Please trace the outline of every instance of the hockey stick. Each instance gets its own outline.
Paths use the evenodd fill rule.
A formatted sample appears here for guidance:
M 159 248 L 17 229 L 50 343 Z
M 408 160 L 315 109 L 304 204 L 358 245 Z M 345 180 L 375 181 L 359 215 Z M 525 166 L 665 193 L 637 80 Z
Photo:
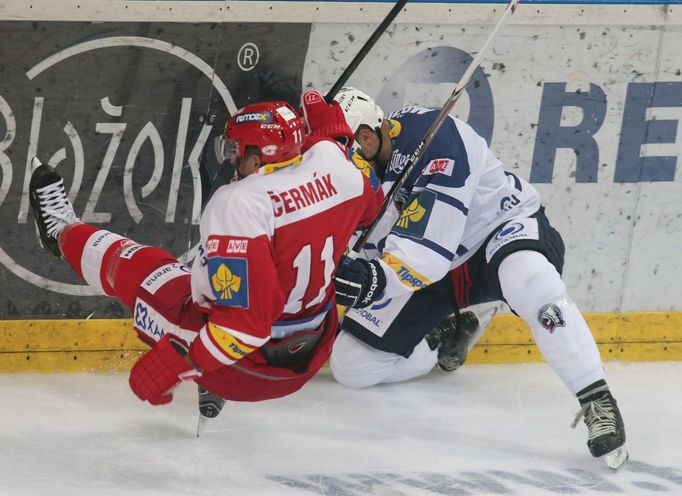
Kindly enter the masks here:
M 468 67 L 449 98 L 404 167 L 399 176 L 386 195 L 378 215 L 372 224 L 367 227 L 354 244 L 352 250 L 346 255 L 354 260 L 378 224 L 388 207 L 392 202 L 397 192 L 424 153 L 464 90 L 471 77 L 480 64 L 490 46 L 497 36 L 499 32 L 514 12 L 520 0 L 512 0 L 507 6 L 504 13 L 483 45 Z
M 392 22 L 405 5 L 408 0 L 399 0 L 389 12 L 360 50 L 332 87 L 326 94 L 324 99 L 328 104 L 332 103 L 334 97 L 347 81 L 355 70 L 365 57 L 369 51 L 375 44 L 378 39 Z
M 327 103 L 331 103 L 335 95 L 343 86 L 374 45 L 379 38 L 393 21 L 409 0 L 399 0 L 394 6 L 375 30 L 340 76 L 332 87 L 327 93 L 324 98 Z M 207 169 L 205 163 L 207 147 L 204 147 L 202 158 L 200 162 L 200 169 L 202 200 L 202 210 L 207 202 L 213 188 L 213 182 L 210 177 Z M 200 413 L 197 426 L 197 438 L 203 432 L 210 418 L 202 413 L 202 401 L 207 404 L 214 403 L 215 405 L 216 397 L 210 393 L 205 392 L 203 396 L 200 395 Z M 217 407 L 216 417 L 223 406 Z M 190 237 L 190 246 L 192 245 Z

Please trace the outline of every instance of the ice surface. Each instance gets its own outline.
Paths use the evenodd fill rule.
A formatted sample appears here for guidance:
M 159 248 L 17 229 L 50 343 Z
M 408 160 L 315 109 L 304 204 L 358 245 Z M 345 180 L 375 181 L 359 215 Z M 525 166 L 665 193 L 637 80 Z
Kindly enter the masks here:
M 129 391 L 126 374 L 0 374 L 0 494 L 13 496 L 184 495 L 276 496 L 297 495 L 515 495 L 528 496 L 561 494 L 682 495 L 682 363 L 606 363 L 610 386 L 621 407 L 627 432 L 631 461 L 616 474 L 588 454 L 584 424 L 573 430 L 568 427 L 579 406 L 546 365 L 471 365 L 449 375 L 437 370 L 420 380 L 357 391 L 338 386 L 327 368 L 299 393 L 280 400 L 252 404 L 228 403 L 220 417 L 211 421 L 201 438 L 194 437 L 197 419 L 196 392 L 192 384 L 182 385 L 170 406 L 154 407 L 139 402 Z

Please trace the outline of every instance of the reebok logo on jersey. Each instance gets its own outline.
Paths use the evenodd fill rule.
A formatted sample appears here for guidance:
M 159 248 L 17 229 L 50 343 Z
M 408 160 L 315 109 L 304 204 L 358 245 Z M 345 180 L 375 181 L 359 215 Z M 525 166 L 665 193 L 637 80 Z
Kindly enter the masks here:
M 216 299 L 216 303 L 222 305 L 235 307 L 248 308 L 248 267 L 247 260 L 242 258 L 234 258 L 212 257 L 208 259 L 208 271 L 211 283 L 212 292 Z
M 421 175 L 430 175 L 437 174 L 452 175 L 454 168 L 454 161 L 450 159 L 434 159 L 422 170 Z
M 332 181 L 331 174 L 327 172 L 326 176 L 318 177 L 314 174 L 313 179 L 303 184 L 282 192 L 267 191 L 270 197 L 273 205 L 273 209 L 275 217 L 279 217 L 286 213 L 291 213 L 322 201 L 339 194 Z

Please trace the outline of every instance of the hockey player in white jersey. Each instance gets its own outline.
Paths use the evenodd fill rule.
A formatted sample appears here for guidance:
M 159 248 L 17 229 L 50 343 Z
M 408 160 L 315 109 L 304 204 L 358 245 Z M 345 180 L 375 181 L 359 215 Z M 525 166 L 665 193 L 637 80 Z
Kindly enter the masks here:
M 605 456 L 608 465 L 617 469 L 627 458 L 623 420 L 607 385 L 598 349 L 586 323 L 561 278 L 565 249 L 560 234 L 549 223 L 537 191 L 527 182 L 506 170 L 481 137 L 462 120 L 448 117 L 408 177 L 368 241 L 364 256 L 339 267 L 334 278 L 338 303 L 350 306 L 332 351 L 331 368 L 338 383 L 355 388 L 405 380 L 430 372 L 439 357 L 425 336 L 455 309 L 501 299 L 526 321 L 543 356 L 571 392 L 577 396 L 582 407 L 576 421 L 583 417 L 588 429 L 588 446 L 593 457 Z M 343 88 L 337 96 L 361 152 L 383 178 L 383 188 L 386 193 L 440 111 L 416 106 L 400 109 L 384 119 L 382 110 L 365 94 L 353 88 Z

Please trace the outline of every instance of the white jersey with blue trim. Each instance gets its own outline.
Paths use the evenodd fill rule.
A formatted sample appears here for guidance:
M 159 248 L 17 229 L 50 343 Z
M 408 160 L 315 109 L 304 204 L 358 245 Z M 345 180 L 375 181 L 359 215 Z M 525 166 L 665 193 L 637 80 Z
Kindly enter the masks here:
M 397 208 L 389 208 L 386 214 L 392 217 L 389 221 L 382 221 L 383 233 L 378 232 L 370 239 L 382 252 L 381 262 L 387 275 L 387 287 L 383 297 L 391 297 L 415 291 L 443 278 L 448 272 L 468 260 L 492 233 L 505 222 L 533 215 L 541 206 L 539 193 L 528 182 L 504 170 L 503 165 L 480 136 L 465 122 L 451 116 L 445 121 L 396 196 Z M 406 107 L 389 115 L 393 153 L 385 172 L 382 187 L 386 193 L 395 180 L 440 111 L 421 107 Z

